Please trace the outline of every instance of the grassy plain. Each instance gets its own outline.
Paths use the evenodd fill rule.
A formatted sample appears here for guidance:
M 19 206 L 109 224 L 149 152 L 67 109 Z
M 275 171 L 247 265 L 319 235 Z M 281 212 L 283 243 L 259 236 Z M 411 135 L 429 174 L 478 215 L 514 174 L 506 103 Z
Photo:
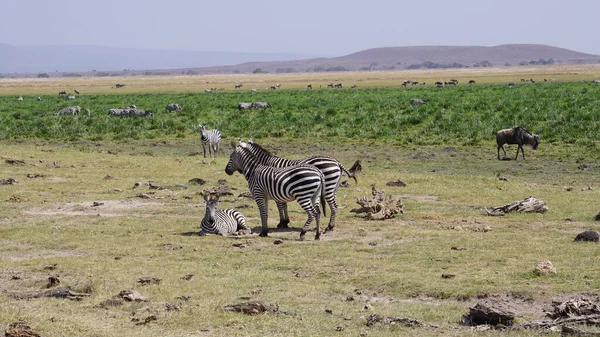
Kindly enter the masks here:
M 0 179 L 15 178 L 19 183 L 0 187 L 0 327 L 21 319 L 45 336 L 324 336 L 338 335 L 399 336 L 473 336 L 482 334 L 457 323 L 477 301 L 493 298 L 509 302 L 517 311 L 517 324 L 544 317 L 542 310 L 552 300 L 599 292 L 600 270 L 596 268 L 599 244 L 572 242 L 577 232 L 600 229 L 595 220 L 600 195 L 597 174 L 600 167 L 596 133 L 586 133 L 594 118 L 582 122 L 566 117 L 598 114 L 598 89 L 586 83 L 548 83 L 544 86 L 518 86 L 512 93 L 503 86 L 460 87 L 454 88 L 366 89 L 316 93 L 312 99 L 297 91 L 270 93 L 257 97 L 246 93 L 220 93 L 216 95 L 153 94 L 81 95 L 80 100 L 98 112 L 111 105 L 143 102 L 153 109 L 186 98 L 183 115 L 159 114 L 153 121 L 107 120 L 102 112 L 87 121 L 81 116 L 52 125 L 57 133 L 13 135 L 3 128 Z M 252 227 L 259 227 L 258 211 L 253 200 L 236 197 L 247 189 L 243 177 L 224 175 L 227 149 L 218 159 L 203 159 L 193 124 L 206 118 L 226 132 L 227 141 L 252 136 L 279 155 L 294 158 L 320 153 L 332 155 L 347 165 L 360 158 L 364 166 L 358 182 L 338 191 L 341 206 L 335 231 L 315 242 L 311 233 L 304 242 L 297 241 L 304 216 L 297 205 L 291 205 L 292 230 L 273 230 L 268 239 L 251 236 L 232 238 L 195 236 L 204 212 L 202 197 L 196 194 L 223 179 L 237 191 L 220 201 L 220 208 L 239 208 L 247 216 Z M 492 129 L 475 136 L 444 138 L 444 132 L 458 134 L 459 127 L 447 121 L 444 129 L 422 129 L 443 108 L 459 126 L 461 113 L 470 113 L 470 119 L 499 124 L 502 116 L 510 116 L 507 127 L 520 122 L 543 135 L 539 150 L 525 149 L 527 160 L 497 161 Z M 406 129 L 400 121 L 397 128 L 413 138 L 350 132 L 357 120 L 330 126 L 345 134 L 327 135 L 327 130 L 283 132 L 280 124 L 270 124 L 271 132 L 261 137 L 258 122 L 240 132 L 238 128 L 263 115 L 280 116 L 289 108 L 297 115 L 317 116 L 334 110 L 330 122 L 363 112 L 363 127 L 377 122 L 384 129 L 391 112 L 420 120 Z M 349 212 L 358 197 L 369 196 L 372 183 L 389 194 L 402 195 L 407 213 L 383 222 L 366 221 Z M 503 217 L 487 217 L 482 207 L 498 206 L 533 195 L 550 205 L 546 214 L 513 214 Z M 62 285 L 91 294 L 80 301 L 47 298 L 19 300 L 11 294 L 44 290 L 49 275 L 58 275 Z M 223 306 L 251 299 L 275 305 L 288 314 L 249 316 L 223 311 Z M 409 328 L 399 325 L 366 327 L 366 317 L 374 313 L 386 316 L 412 317 L 427 322 L 425 327 Z M 240 99 L 257 100 L 261 97 L 275 103 L 273 112 L 255 112 L 240 116 L 233 105 Z M 136 289 L 150 301 L 103 308 L 99 304 L 126 289 Z M 555 276 L 534 276 L 532 265 L 547 258 L 559 270 Z M 535 331 L 489 331 L 488 336 L 530 336 L 543 334 Z M 78 138 L 60 133 L 67 125 L 87 125 Z M 146 133 L 149 128 L 169 124 L 183 126 L 177 131 Z M 114 130 L 125 130 L 128 122 L 134 123 L 136 137 L 115 136 Z M 162 278 L 159 285 L 141 286 L 136 280 L 145 276 Z M 421 95 L 431 103 L 413 108 L 405 100 Z M 65 103 L 48 95 L 43 100 L 50 111 Z M 135 183 L 149 181 L 168 189 L 134 188 Z M 56 116 L 32 114 L 31 121 L 55 122 Z M 493 118 L 486 107 L 488 103 L 505 113 Z M 408 184 L 404 187 L 385 186 L 386 182 L 399 179 Z M 277 212 L 271 203 L 270 228 L 277 224 Z M 13 101 L 5 98 L 0 118 L 15 112 L 4 107 Z M 203 187 L 188 182 L 192 177 L 209 181 Z M 532 118 L 531 111 L 551 111 L 542 118 Z M 25 164 L 8 164 L 5 159 L 22 159 Z M 491 104 L 475 97 L 480 95 L 495 98 Z M 564 125 L 555 132 L 543 125 Z M 29 111 L 21 110 L 21 119 L 28 120 Z M 442 273 L 457 275 L 449 280 L 441 277 Z M 273 245 L 274 238 L 284 239 L 282 245 Z M 139 325 L 153 315 L 157 319 Z M 512 157 L 516 147 L 506 149 Z M 43 269 L 56 263 L 56 270 Z M 136 197 L 141 192 L 152 199 Z M 180 278 L 193 273 L 189 281 Z M 583 130 L 579 135 L 571 127 Z

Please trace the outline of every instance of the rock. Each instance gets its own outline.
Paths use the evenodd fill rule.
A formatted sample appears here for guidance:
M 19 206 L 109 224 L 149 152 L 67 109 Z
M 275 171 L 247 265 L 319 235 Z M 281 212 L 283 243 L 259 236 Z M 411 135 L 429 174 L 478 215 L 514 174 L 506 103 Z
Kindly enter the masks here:
M 276 245 L 282 244 L 284 241 L 281 239 L 277 239 L 272 242 Z
M 599 236 L 598 232 L 594 231 L 585 231 L 583 232 L 578 234 L 575 239 L 574 241 L 582 241 L 599 242 L 600 237 Z
M 557 272 L 556 268 L 552 265 L 551 261 L 546 260 L 544 261 L 539 262 L 535 265 L 534 272 L 535 274 L 539 276 L 551 274 L 556 274 Z
M 501 324 L 505 326 L 512 326 L 515 318 L 515 313 L 498 305 L 492 306 L 486 304 L 478 303 L 470 309 L 469 315 L 463 316 L 462 323 L 466 325 L 496 325 Z

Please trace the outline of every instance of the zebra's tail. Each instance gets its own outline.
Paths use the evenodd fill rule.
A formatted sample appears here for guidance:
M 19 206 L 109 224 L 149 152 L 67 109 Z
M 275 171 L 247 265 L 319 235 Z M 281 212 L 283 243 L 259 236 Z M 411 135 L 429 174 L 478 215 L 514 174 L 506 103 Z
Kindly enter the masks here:
M 349 170 L 346 170 L 343 166 L 342 168 L 349 178 L 353 178 L 355 181 L 356 184 L 357 182 L 356 174 L 361 171 L 362 171 L 361 161 L 359 160 L 357 160 Z
M 326 216 L 326 208 L 325 189 L 325 182 L 324 175 L 321 179 L 320 198 L 321 207 L 323 215 L 324 216 Z

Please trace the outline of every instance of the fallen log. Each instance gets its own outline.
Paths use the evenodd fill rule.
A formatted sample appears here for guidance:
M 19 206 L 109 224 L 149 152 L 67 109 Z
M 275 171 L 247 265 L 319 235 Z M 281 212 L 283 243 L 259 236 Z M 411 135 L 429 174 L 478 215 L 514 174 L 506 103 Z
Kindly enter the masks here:
M 528 197 L 523 200 L 516 201 L 506 205 L 502 206 L 495 207 L 491 209 L 484 208 L 488 216 L 502 216 L 508 213 L 513 212 L 536 213 L 543 213 L 547 211 L 548 207 L 544 201 L 537 199 L 533 196 Z
M 34 292 L 18 293 L 12 294 L 12 296 L 18 299 L 26 299 L 47 297 L 60 298 L 67 298 L 72 299 L 86 297 L 91 295 L 88 293 L 80 293 L 72 291 L 69 287 L 61 287 L 57 288 L 43 291 Z

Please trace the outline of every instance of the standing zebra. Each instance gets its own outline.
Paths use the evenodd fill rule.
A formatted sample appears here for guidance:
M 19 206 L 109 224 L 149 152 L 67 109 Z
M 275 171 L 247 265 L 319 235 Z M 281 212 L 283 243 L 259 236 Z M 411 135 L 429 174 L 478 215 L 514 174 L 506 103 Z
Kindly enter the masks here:
M 245 143 L 240 140 L 240 144 L 246 144 L 247 149 L 255 156 L 258 162 L 264 165 L 276 167 L 284 167 L 302 164 L 306 164 L 313 165 L 321 171 L 325 178 L 325 182 L 324 197 L 328 204 L 331 210 L 330 221 L 324 232 L 332 231 L 335 226 L 336 213 L 338 208 L 336 194 L 342 177 L 344 172 L 351 178 L 357 181 L 355 174 L 361 170 L 360 160 L 357 160 L 349 171 L 337 160 L 331 157 L 321 155 L 313 156 L 309 158 L 295 160 L 291 160 L 275 156 L 256 143 L 249 141 Z M 287 211 L 287 203 L 277 203 L 280 219 L 279 227 L 287 228 L 289 223 L 289 217 Z
M 206 144 L 209 148 L 209 158 L 212 154 L 216 158 L 218 153 L 221 140 L 221 133 L 217 129 L 213 129 L 209 130 L 206 129 L 207 125 L 200 124 L 199 126 L 201 134 L 201 138 L 203 150 L 203 154 L 206 159 Z
M 250 231 L 249 227 L 246 224 L 246 219 L 244 215 L 238 211 L 233 209 L 229 209 L 217 211 L 216 206 L 220 196 L 205 192 L 203 194 L 206 205 L 206 213 L 201 223 L 201 230 L 200 235 L 212 234 L 216 234 L 224 236 L 235 233 L 242 230 Z
M 243 143 L 237 146 L 233 143 L 234 151 L 231 155 L 224 172 L 231 176 L 236 170 L 245 176 L 251 193 L 258 206 L 260 214 L 262 227 L 260 236 L 266 237 L 268 233 L 267 223 L 268 217 L 268 201 L 272 198 L 278 205 L 296 200 L 309 216 L 300 234 L 300 240 L 304 239 L 305 234 L 309 230 L 312 220 L 316 219 L 316 230 L 315 241 L 320 239 L 320 217 L 319 198 L 323 207 L 323 211 L 325 216 L 324 193 L 325 179 L 323 173 L 314 166 L 304 164 L 281 168 L 277 168 L 260 164 Z

